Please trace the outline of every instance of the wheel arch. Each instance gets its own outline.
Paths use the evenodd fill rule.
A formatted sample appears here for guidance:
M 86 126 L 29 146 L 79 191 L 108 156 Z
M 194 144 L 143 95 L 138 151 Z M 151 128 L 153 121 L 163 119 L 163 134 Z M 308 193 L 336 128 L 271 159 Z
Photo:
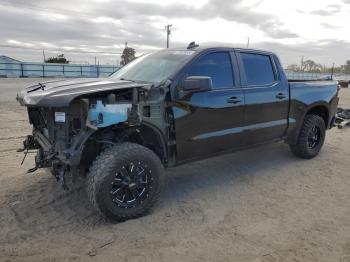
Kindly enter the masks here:
M 327 128 L 329 120 L 329 111 L 328 106 L 324 105 L 315 105 L 308 109 L 304 116 L 304 120 L 306 115 L 312 114 L 320 116 L 324 121 Z
M 122 142 L 129 142 L 139 144 L 146 147 L 154 152 L 159 158 L 164 166 L 166 166 L 168 161 L 168 153 L 165 141 L 166 141 L 164 136 L 160 130 L 155 126 L 151 124 L 146 122 L 142 122 L 141 126 L 134 127 L 116 128 L 115 126 L 111 126 L 94 132 L 86 139 L 84 141 L 80 148 L 81 148 L 81 152 L 79 161 L 79 165 L 88 168 L 93 161 L 107 146 L 116 144 Z
M 299 117 L 299 121 L 297 121 L 297 124 L 293 129 L 287 136 L 286 141 L 289 144 L 293 145 L 297 143 L 298 138 L 300 130 L 304 122 L 306 115 L 314 114 L 319 116 L 323 119 L 325 123 L 326 129 L 329 128 L 330 119 L 329 108 L 329 104 L 325 102 L 318 102 L 310 105 L 304 109 L 303 114 Z
M 133 136 L 138 138 L 138 141 L 130 141 L 132 142 L 136 142 L 148 148 L 154 152 L 159 158 L 161 161 L 163 165 L 167 165 L 168 159 L 168 152 L 166 144 L 166 140 L 164 134 L 154 125 L 150 123 L 143 121 L 139 129 L 138 128 L 139 132 L 134 133 Z

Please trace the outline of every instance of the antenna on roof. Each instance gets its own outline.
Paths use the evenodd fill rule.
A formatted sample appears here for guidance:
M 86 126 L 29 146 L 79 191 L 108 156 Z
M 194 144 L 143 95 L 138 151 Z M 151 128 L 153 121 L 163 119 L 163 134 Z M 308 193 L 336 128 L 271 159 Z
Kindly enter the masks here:
M 188 46 L 187 49 L 190 49 L 195 48 L 200 46 L 194 42 L 196 41 L 191 42 Z

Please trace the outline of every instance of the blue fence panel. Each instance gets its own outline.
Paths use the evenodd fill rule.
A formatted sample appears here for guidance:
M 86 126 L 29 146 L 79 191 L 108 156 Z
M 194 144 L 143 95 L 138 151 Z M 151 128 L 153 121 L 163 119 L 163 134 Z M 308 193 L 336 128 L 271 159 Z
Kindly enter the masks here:
M 117 71 L 120 67 L 116 66 L 104 65 L 91 65 L 69 64 L 38 63 L 8 63 L 0 62 L 0 76 L 3 77 L 89 77 L 106 77 Z
M 59 64 L 49 64 L 45 63 L 47 64 L 43 64 L 43 71 L 44 77 L 63 77 L 64 75 L 64 67 L 66 66 Z
M 36 64 L 24 63 L 23 62 L 22 67 L 23 68 L 21 76 L 24 77 L 45 77 L 45 68 L 43 64 Z
M 0 75 L 7 75 L 9 77 L 17 77 L 21 75 L 21 64 L 15 63 L 0 63 Z

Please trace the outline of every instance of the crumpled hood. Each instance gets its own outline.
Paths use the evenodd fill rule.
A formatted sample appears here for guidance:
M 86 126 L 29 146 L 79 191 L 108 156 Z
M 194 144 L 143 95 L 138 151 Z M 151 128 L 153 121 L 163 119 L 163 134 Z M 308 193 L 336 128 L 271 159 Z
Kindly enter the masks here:
M 113 90 L 126 89 L 137 87 L 144 87 L 150 84 L 131 82 L 133 81 L 122 80 L 107 78 L 86 78 L 82 79 L 62 80 L 57 80 L 46 82 L 36 84 L 26 88 L 18 93 L 16 98 L 20 103 L 21 105 L 30 106 L 59 107 L 64 107 L 69 105 L 71 101 L 80 96 L 95 93 Z

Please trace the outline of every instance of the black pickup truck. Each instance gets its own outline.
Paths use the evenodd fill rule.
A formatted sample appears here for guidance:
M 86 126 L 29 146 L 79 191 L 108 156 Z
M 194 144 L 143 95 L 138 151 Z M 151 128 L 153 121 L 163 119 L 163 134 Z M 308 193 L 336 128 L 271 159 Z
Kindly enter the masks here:
M 171 167 L 188 162 L 261 144 L 283 140 L 290 145 L 291 151 L 297 156 L 308 159 L 317 156 L 324 142 L 326 129 L 332 128 L 338 101 L 338 87 L 335 81 L 289 82 L 276 55 L 270 52 L 226 47 L 204 48 L 191 44 L 187 49 L 169 49 L 141 56 L 106 79 L 84 79 L 60 80 L 42 83 L 26 88 L 17 95 L 17 100 L 28 109 L 29 119 L 34 131 L 24 142 L 24 151 L 37 150 L 33 172 L 38 168 L 49 168 L 55 177 L 65 186 L 65 180 L 85 176 L 88 197 L 96 209 L 105 216 L 113 220 L 120 221 L 141 216 L 147 213 L 159 197 L 162 178 L 162 167 Z

